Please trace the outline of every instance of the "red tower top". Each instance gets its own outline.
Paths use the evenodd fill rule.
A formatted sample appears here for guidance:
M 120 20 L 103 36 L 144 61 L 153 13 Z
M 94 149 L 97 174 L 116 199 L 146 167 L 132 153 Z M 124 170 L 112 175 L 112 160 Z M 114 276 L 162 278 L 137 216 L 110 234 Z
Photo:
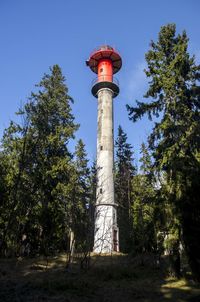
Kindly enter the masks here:
M 113 74 L 117 73 L 120 69 L 122 65 L 122 60 L 118 52 L 112 47 L 108 45 L 103 45 L 98 49 L 92 52 L 92 53 L 90 56 L 88 61 L 86 61 L 87 66 L 89 66 L 93 72 L 98 73 L 98 66 L 101 61 L 106 59 L 110 61 L 112 63 L 113 73 Z
M 109 88 L 113 90 L 114 96 L 117 96 L 119 92 L 119 88 L 117 83 L 116 82 L 113 78 L 113 74 L 117 73 L 120 69 L 122 65 L 122 60 L 118 52 L 112 47 L 107 45 L 103 45 L 98 49 L 94 51 L 86 62 L 86 65 L 89 66 L 92 71 L 98 74 L 98 78 L 96 79 L 93 87 L 92 88 L 92 92 L 94 96 L 97 96 L 97 93 L 99 89 L 104 88 Z

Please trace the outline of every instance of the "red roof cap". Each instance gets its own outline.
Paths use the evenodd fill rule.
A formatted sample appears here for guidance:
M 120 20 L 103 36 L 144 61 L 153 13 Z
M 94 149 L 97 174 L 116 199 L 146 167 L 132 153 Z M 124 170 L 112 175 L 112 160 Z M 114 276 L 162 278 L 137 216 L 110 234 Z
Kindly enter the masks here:
M 103 59 L 109 59 L 112 61 L 113 69 L 113 73 L 117 73 L 120 69 L 122 65 L 122 61 L 121 57 L 117 51 L 112 47 L 108 45 L 103 45 L 98 48 L 99 49 L 94 50 L 90 56 L 90 57 L 86 62 L 87 66 L 89 66 L 93 72 L 98 73 L 98 66 L 99 62 Z

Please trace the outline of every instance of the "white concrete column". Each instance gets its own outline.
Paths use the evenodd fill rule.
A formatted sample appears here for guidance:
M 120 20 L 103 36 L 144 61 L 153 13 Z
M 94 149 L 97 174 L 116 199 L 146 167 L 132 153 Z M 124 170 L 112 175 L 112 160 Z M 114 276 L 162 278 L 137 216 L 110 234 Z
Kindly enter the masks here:
M 115 250 L 115 251 L 119 251 L 118 242 L 118 236 L 117 219 L 116 206 L 114 196 L 114 158 L 113 125 L 113 91 L 107 88 L 103 88 L 98 91 L 98 114 L 97 149 L 97 185 L 96 206 L 95 221 L 94 252 L 101 253 L 110 253 Z

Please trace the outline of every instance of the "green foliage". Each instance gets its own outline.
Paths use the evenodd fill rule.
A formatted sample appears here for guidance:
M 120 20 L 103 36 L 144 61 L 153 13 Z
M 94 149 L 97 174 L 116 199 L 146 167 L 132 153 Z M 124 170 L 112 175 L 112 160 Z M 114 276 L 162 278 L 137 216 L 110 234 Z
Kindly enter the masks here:
M 134 176 L 132 182 L 132 196 L 133 204 L 132 202 L 133 224 L 133 235 L 134 241 L 133 248 L 133 252 L 137 253 L 152 252 L 157 252 L 157 243 L 156 239 L 158 228 L 158 217 L 160 213 L 159 208 L 156 204 L 156 191 L 155 180 L 153 177 L 151 168 L 152 166 L 150 154 L 144 144 L 142 144 L 141 151 L 141 155 L 142 155 L 140 160 L 141 164 L 140 169 L 140 173 Z
M 188 44 L 188 39 L 186 33 L 176 35 L 176 28 L 174 24 L 169 24 L 161 28 L 157 43 L 151 41 L 150 50 L 146 53 L 147 69 L 145 72 L 149 80 L 149 88 L 145 96 L 149 102 L 137 102 L 137 107 L 132 107 L 128 106 L 129 116 L 131 120 L 136 121 L 146 113 L 151 120 L 154 116 L 160 118 L 154 125 L 153 131 L 149 137 L 149 146 L 153 153 L 155 170 L 162 175 L 164 172 L 166 178 L 167 186 L 165 186 L 165 200 L 170 202 L 173 206 L 173 214 L 180 223 L 182 231 L 185 247 L 192 270 L 195 277 L 200 280 L 200 246 L 199 242 L 200 234 L 200 202 L 199 198 L 200 194 L 199 190 L 200 164 L 199 158 L 200 150 L 200 99 L 199 94 L 200 66 L 195 64 L 195 58 L 190 56 L 187 50 Z
M 71 201 L 70 217 L 71 227 L 75 235 L 76 245 L 79 250 L 84 251 L 89 249 L 90 242 L 91 238 L 91 234 L 89 233 L 90 225 L 89 213 L 90 191 L 90 171 L 88 167 L 88 162 L 87 155 L 85 150 L 85 146 L 82 140 L 80 139 L 77 144 L 75 150 L 74 168 L 75 168 L 73 175 L 70 181 L 71 189 L 69 193 L 69 197 Z
M 127 252 L 131 250 L 132 242 L 132 218 L 131 207 L 132 201 L 131 197 L 132 183 L 131 181 L 136 170 L 133 164 L 133 154 L 132 147 L 127 141 L 127 135 L 123 130 L 121 126 L 119 126 L 118 131 L 118 136 L 115 143 L 116 147 L 116 160 L 115 167 L 116 165 L 115 186 L 115 194 L 116 202 L 118 205 L 118 218 L 119 233 L 120 251 Z
M 78 125 L 74 121 L 74 117 L 71 111 L 72 98 L 68 94 L 68 90 L 65 84 L 65 79 L 62 74 L 60 67 L 57 64 L 50 69 L 50 74 L 45 74 L 41 82 L 37 85 L 38 89 L 37 93 L 32 93 L 28 101 L 25 105 L 18 113 L 22 118 L 23 123 L 20 126 L 11 121 L 9 128 L 5 130 L 1 148 L 2 148 L 1 155 L 6 172 L 4 176 L 5 184 L 5 190 L 0 219 L 2 226 L 0 235 L 1 237 L 1 253 L 7 255 L 12 246 L 15 253 L 20 253 L 21 248 L 26 249 L 28 253 L 38 253 L 49 254 L 51 250 L 57 250 L 66 248 L 67 233 L 68 235 L 70 210 L 72 201 L 69 197 L 69 193 L 72 185 L 71 181 L 75 173 L 79 173 L 76 169 L 75 165 L 72 160 L 73 154 L 69 152 L 68 145 L 69 141 L 74 138 L 74 132 L 78 129 Z

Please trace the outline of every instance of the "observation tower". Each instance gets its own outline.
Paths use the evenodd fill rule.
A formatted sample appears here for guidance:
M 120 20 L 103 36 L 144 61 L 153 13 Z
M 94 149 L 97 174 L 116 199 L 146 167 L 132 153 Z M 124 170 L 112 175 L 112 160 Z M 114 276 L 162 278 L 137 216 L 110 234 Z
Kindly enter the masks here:
M 98 100 L 98 118 L 97 141 L 97 187 L 96 194 L 95 217 L 94 246 L 94 252 L 99 253 L 110 253 L 114 251 L 119 252 L 119 239 L 117 221 L 117 204 L 115 203 L 114 184 L 114 148 L 113 125 L 113 100 L 119 93 L 119 88 L 118 81 L 112 76 L 119 71 L 122 65 L 122 60 L 118 52 L 114 48 L 107 45 L 103 45 L 92 53 L 86 63 L 94 73 L 98 75 L 96 79 L 93 82 L 91 92 Z

